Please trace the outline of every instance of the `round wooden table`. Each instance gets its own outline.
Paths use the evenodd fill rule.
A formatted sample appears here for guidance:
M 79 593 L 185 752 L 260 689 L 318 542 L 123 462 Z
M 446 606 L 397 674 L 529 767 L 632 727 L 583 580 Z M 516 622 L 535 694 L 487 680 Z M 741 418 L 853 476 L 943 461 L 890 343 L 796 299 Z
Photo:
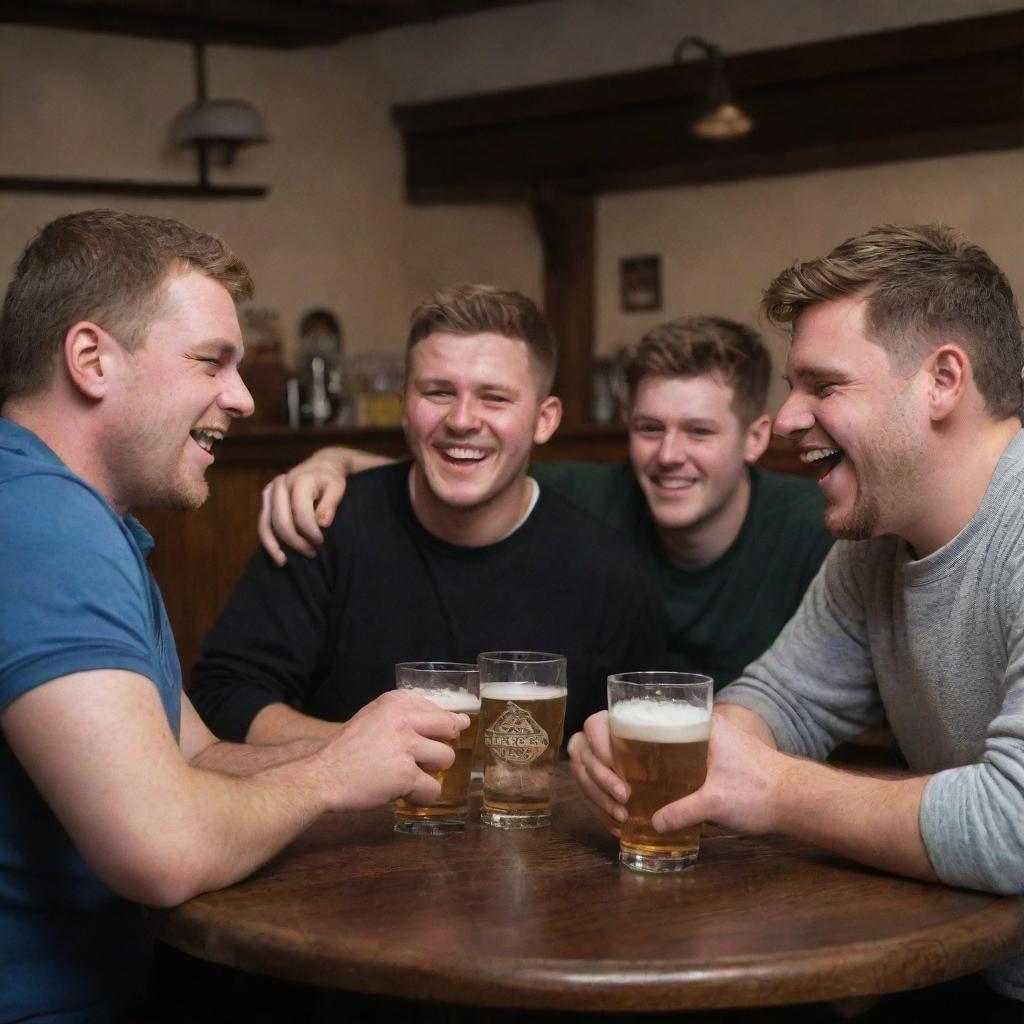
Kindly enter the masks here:
M 559 768 L 552 828 L 520 833 L 492 830 L 473 821 L 465 833 L 439 838 L 394 834 L 390 809 L 348 816 L 326 816 L 253 877 L 228 889 L 202 896 L 172 910 L 147 912 L 150 928 L 162 941 L 200 958 L 294 981 L 364 992 L 482 1006 L 643 1011 L 776 1005 L 889 992 L 931 984 L 980 969 L 1024 950 L 1024 898 L 996 897 L 898 878 L 860 866 L 788 839 L 743 837 L 708 828 L 696 868 L 677 876 L 643 876 L 617 866 L 617 842 L 591 818 L 563 767 Z

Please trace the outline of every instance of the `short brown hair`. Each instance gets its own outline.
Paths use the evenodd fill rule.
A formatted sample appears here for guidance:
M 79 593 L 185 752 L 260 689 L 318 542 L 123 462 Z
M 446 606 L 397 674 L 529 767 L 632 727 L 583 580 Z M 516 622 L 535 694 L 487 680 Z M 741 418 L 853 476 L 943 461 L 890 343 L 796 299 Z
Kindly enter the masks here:
M 557 365 L 557 346 L 549 324 L 532 300 L 519 292 L 502 290 L 489 285 L 463 284 L 440 290 L 412 312 L 407 344 L 407 370 L 409 354 L 416 344 L 437 331 L 463 336 L 483 333 L 493 333 L 510 339 L 523 341 L 527 346 L 540 386 L 541 393 L 545 395 L 550 391 Z
M 92 209 L 61 217 L 42 228 L 20 257 L 0 315 L 0 404 L 10 396 L 33 394 L 48 386 L 57 353 L 70 326 L 81 320 L 95 321 L 129 351 L 140 347 L 163 298 L 163 284 L 171 271 L 196 269 L 222 284 L 236 302 L 252 296 L 253 284 L 246 266 L 218 239 L 171 219 Z
M 1022 368 L 1024 360 L 1019 313 L 1007 278 L 986 252 L 944 225 L 879 226 L 845 241 L 824 257 L 797 263 L 781 273 L 765 292 L 763 306 L 768 320 L 791 331 L 799 318 L 810 306 L 837 299 L 858 296 L 866 299 L 865 322 L 870 339 L 885 350 L 903 368 L 917 365 L 945 337 L 960 344 L 969 356 L 977 386 L 989 414 L 998 419 L 1019 415 L 1022 398 Z
M 626 387 L 628 404 L 632 405 L 640 382 L 649 377 L 690 377 L 716 375 L 735 392 L 731 407 L 745 427 L 764 413 L 771 371 L 771 357 L 759 334 L 745 325 L 718 316 L 687 316 L 670 321 L 651 330 L 624 352 L 621 365 Z

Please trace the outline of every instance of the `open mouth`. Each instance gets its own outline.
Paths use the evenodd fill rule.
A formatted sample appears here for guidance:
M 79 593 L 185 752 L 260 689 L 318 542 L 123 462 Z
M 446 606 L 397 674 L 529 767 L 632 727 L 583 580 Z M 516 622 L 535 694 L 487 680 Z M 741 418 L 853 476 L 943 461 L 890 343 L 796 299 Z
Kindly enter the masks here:
M 836 447 L 822 447 L 800 452 L 800 460 L 805 464 L 812 465 L 819 473 L 819 482 L 824 480 L 831 472 L 844 458 L 844 454 L 842 450 Z
M 448 447 L 438 447 L 437 449 L 446 461 L 453 464 L 469 465 L 481 462 L 490 454 L 492 450 L 473 446 L 452 446 Z
M 221 440 L 224 436 L 223 432 L 219 431 L 202 428 L 197 428 L 190 431 L 190 436 L 197 445 L 207 453 L 212 455 L 212 450 L 215 443 Z
M 655 485 L 660 489 L 666 491 L 684 491 L 690 489 L 698 483 L 697 478 L 661 475 L 650 478 Z

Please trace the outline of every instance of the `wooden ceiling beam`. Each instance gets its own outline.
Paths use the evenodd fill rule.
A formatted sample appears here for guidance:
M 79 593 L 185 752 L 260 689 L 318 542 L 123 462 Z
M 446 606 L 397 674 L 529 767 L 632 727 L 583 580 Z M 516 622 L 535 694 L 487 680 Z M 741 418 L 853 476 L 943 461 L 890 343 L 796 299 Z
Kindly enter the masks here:
M 405 23 L 428 21 L 496 7 L 532 2 L 536 0 L 335 0 L 311 3 L 295 0 L 149 0 L 0 0 L 0 23 L 112 33 L 139 37 L 278 48 L 291 48 L 334 43 L 351 36 L 388 29 Z
M 737 102 L 756 122 L 752 134 L 726 143 L 697 139 L 688 130 L 704 104 L 705 70 L 698 63 L 439 102 L 395 107 L 394 114 L 404 139 L 407 196 L 414 202 L 527 199 L 540 183 L 555 181 L 568 190 L 584 193 L 720 181 L 1024 145 L 1024 12 L 995 15 L 733 56 L 727 64 Z

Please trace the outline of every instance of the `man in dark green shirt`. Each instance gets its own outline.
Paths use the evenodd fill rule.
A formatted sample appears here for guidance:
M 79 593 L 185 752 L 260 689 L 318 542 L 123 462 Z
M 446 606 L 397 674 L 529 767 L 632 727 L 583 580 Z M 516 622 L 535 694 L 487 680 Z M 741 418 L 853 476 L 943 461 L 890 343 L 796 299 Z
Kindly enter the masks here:
M 698 316 L 677 319 L 652 330 L 626 352 L 623 362 L 631 459 L 621 464 L 551 463 L 534 465 L 531 476 L 618 530 L 632 542 L 639 558 L 657 579 L 667 615 L 670 667 L 708 673 L 718 688 L 732 680 L 774 640 L 795 609 L 833 541 L 823 526 L 824 502 L 812 481 L 756 468 L 770 438 L 770 421 L 764 412 L 771 367 L 770 357 L 756 331 L 722 318 Z M 266 487 L 260 518 L 260 538 L 277 562 L 285 560 L 280 541 L 310 555 L 344 492 L 344 475 L 387 460 L 342 448 L 324 449 Z

